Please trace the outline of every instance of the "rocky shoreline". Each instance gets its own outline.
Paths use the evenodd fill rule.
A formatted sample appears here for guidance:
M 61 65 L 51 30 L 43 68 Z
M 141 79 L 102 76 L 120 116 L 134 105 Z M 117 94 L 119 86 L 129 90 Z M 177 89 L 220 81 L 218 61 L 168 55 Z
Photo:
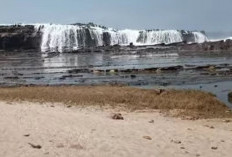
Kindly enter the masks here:
M 35 30 L 34 26 L 30 25 L 23 26 L 21 25 L 15 25 L 13 26 L 0 26 L 0 50 L 9 51 L 15 50 L 20 51 L 29 50 L 40 51 L 41 37 L 41 33 Z
M 88 24 L 82 33 L 85 37 L 85 38 L 79 40 L 83 41 L 85 46 L 73 51 L 66 51 L 64 52 L 77 53 L 88 53 L 92 52 L 99 53 L 138 53 L 138 54 L 142 53 L 151 52 L 153 53 L 169 51 L 197 51 L 202 52 L 225 51 L 232 51 L 232 40 L 226 40 L 211 42 L 198 43 L 194 43 L 194 39 L 192 33 L 188 31 L 180 31 L 182 35 L 183 41 L 178 43 L 164 44 L 166 43 L 156 45 L 136 46 L 132 45 L 135 43 L 131 43 L 127 46 L 113 45 L 109 45 L 110 36 L 103 33 L 104 46 L 96 46 L 96 42 L 92 39 L 90 30 Z M 41 51 L 42 34 L 41 27 L 36 28 L 34 25 L 18 25 L 6 26 L 2 25 L 0 28 L 0 51 L 23 51 L 27 50 L 36 51 Z M 192 44 L 188 44 L 192 42 Z

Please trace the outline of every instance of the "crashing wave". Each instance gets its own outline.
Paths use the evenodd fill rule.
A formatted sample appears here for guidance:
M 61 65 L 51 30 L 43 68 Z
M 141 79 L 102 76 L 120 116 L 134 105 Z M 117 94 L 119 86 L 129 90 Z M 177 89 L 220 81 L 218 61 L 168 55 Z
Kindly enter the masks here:
M 57 51 L 61 52 L 68 51 L 73 51 L 85 47 L 89 47 L 109 45 L 128 45 L 132 43 L 137 46 L 144 45 L 169 44 L 175 43 L 184 42 L 185 40 L 181 32 L 177 30 L 132 30 L 128 29 L 122 30 L 115 30 L 110 28 L 102 27 L 95 25 L 68 25 L 46 24 L 38 24 L 35 25 L 38 30 L 42 32 L 42 36 L 41 51 L 45 52 L 48 51 Z M 191 32 L 194 39 L 189 42 L 193 43 L 202 43 L 208 40 L 205 34 L 198 32 Z

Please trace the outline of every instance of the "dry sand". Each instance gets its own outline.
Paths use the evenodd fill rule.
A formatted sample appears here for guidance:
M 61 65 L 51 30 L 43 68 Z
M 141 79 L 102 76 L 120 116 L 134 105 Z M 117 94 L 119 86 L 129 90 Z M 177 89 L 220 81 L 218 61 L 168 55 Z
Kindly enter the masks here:
M 55 156 L 60 157 L 135 157 L 153 157 L 157 156 L 164 157 L 186 157 L 190 156 L 194 157 L 198 156 L 209 157 L 231 157 L 232 151 L 232 123 L 226 122 L 222 119 L 208 120 L 200 120 L 194 121 L 182 120 L 178 118 L 166 117 L 162 115 L 157 111 L 151 112 L 130 112 L 132 113 L 121 112 L 125 120 L 112 120 L 111 115 L 117 110 L 104 110 L 94 107 L 80 108 L 76 107 L 68 108 L 61 104 L 44 104 L 24 102 L 12 103 L 0 102 L 0 157 L 51 157 Z M 33 148 L 29 143 L 33 145 L 40 145 L 42 149 Z M 154 120 L 152 123 L 148 122 Z

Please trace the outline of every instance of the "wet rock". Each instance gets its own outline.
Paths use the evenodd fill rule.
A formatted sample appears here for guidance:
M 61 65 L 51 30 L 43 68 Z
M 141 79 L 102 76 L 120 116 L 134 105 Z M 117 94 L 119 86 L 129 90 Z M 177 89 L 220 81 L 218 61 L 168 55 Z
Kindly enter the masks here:
M 77 73 L 89 73 L 90 72 L 89 69 L 71 69 L 73 70 L 68 70 L 68 73 L 72 73 L 70 74 Z
M 137 77 L 136 75 L 131 75 L 130 77 L 133 79 Z
M 143 138 L 148 140 L 152 140 L 153 139 L 149 136 L 143 136 Z
M 165 67 L 159 69 L 162 71 L 173 71 L 182 70 L 183 68 L 183 66 L 173 66 L 169 67 Z
M 128 45 L 132 48 L 134 47 L 134 46 L 133 42 L 132 42 Z
M 50 52 L 50 54 L 49 52 L 45 58 L 52 58 L 59 55 L 59 53 L 57 52 Z
M 228 100 L 231 104 L 232 102 L 232 93 L 231 91 L 228 95 Z
M 39 80 L 45 78 L 43 77 L 35 77 L 35 80 Z
M 167 82 L 161 82 L 160 85 L 163 86 L 167 86 L 171 83 Z
M 207 42 L 199 44 L 198 43 L 192 44 L 184 44 L 179 46 L 179 50 L 191 51 L 195 51 L 202 52 L 202 51 L 206 52 L 209 51 L 207 52 L 216 51 L 231 51 L 232 49 L 232 40 L 228 40 L 224 41 L 223 40 L 221 41 L 211 42 Z
M 4 77 L 4 79 L 9 79 L 16 80 L 20 78 L 17 76 L 11 76 L 7 77 Z
M 124 69 L 122 70 L 121 71 L 121 72 L 126 73 L 132 73 L 133 71 L 133 69 Z
M 28 143 L 32 148 L 37 149 L 41 149 L 43 147 L 41 145 L 37 145 L 30 143 Z
M 13 25 L 11 26 L 0 26 L 0 49 L 7 50 L 27 50 L 31 49 L 36 50 L 40 50 L 42 35 L 40 31 L 36 31 L 35 27 L 31 25 L 24 26 L 18 25 Z
M 64 80 L 68 78 L 74 78 L 83 77 L 83 75 L 75 75 L 72 74 L 68 75 L 64 75 L 58 79 L 63 80 Z
M 124 120 L 124 119 L 121 113 L 115 113 L 117 114 L 113 114 L 112 119 L 117 120 Z

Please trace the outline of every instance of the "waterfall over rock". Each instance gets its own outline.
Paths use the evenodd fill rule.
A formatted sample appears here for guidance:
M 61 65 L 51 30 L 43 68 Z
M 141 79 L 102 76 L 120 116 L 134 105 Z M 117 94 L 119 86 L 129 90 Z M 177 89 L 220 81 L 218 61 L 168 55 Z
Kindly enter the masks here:
M 38 24 L 40 25 L 35 25 L 36 29 L 42 32 L 41 51 L 45 52 L 48 51 L 60 51 L 58 52 L 72 51 L 76 50 L 80 48 L 91 47 L 103 46 L 108 45 L 128 45 L 132 43 L 137 46 L 144 45 L 169 44 L 182 42 L 197 43 L 201 43 L 207 41 L 207 37 L 203 33 L 199 32 L 188 32 L 187 37 L 183 35 L 182 31 L 174 30 L 132 30 L 128 29 L 122 30 L 115 30 L 111 28 L 102 27 L 94 25 L 86 25 L 82 24 L 74 25 L 67 25 L 45 24 Z
M 175 30 L 133 30 L 129 29 L 119 30 L 114 29 L 89 23 L 90 24 L 75 24 L 69 25 L 47 24 L 27 24 L 5 25 L 0 25 L 0 49 L 9 50 L 11 49 L 16 50 L 30 49 L 39 50 L 43 52 L 69 52 L 84 48 L 91 48 L 103 46 L 108 46 L 117 45 L 126 46 L 132 43 L 136 46 L 151 45 L 163 44 L 184 43 L 204 43 L 208 40 L 204 32 L 193 31 Z
M 195 41 L 193 42 L 198 43 L 205 43 L 203 42 L 208 41 L 208 38 L 205 36 L 206 35 L 200 32 L 193 32 L 194 37 Z

